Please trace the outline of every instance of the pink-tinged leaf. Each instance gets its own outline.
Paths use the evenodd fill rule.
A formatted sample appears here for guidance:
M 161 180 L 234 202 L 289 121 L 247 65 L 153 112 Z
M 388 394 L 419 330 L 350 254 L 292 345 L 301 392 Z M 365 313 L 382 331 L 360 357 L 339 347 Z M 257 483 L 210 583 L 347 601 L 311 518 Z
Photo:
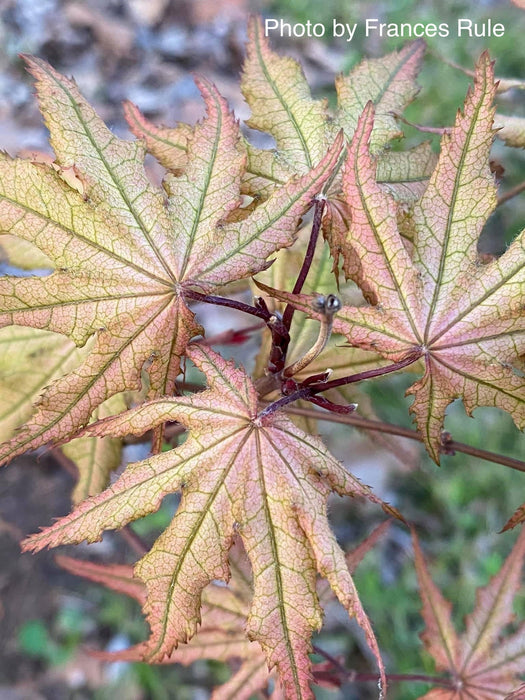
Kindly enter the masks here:
M 338 110 L 335 118 L 338 125 L 342 126 L 350 137 L 357 125 L 357 120 L 369 100 L 375 105 L 376 119 L 371 140 L 371 151 L 376 152 L 392 139 L 403 135 L 393 114 L 402 111 L 417 95 L 419 88 L 416 83 L 425 49 L 425 43 L 422 39 L 408 44 L 399 51 L 395 51 L 381 58 L 364 60 L 347 76 L 339 76 L 336 82 L 338 101 Z
M 525 522 L 525 504 L 522 504 L 515 512 L 503 527 L 502 532 L 512 529 L 521 523 Z
M 444 599 L 441 593 L 432 580 L 425 561 L 415 532 L 412 532 L 415 558 L 415 563 L 423 606 L 422 613 L 426 626 L 424 632 L 420 635 L 427 650 L 434 659 L 438 670 L 443 670 L 457 667 L 459 655 L 459 640 L 454 629 L 451 618 L 452 605 Z
M 450 604 L 446 602 L 431 579 L 415 536 L 416 564 L 423 603 L 423 616 L 427 625 L 422 637 L 425 646 L 434 659 L 439 670 L 446 670 L 450 675 L 450 687 L 432 690 L 424 696 L 425 700 L 438 698 L 442 700 L 499 700 L 506 694 L 514 691 L 525 666 L 525 624 L 521 625 L 512 635 L 502 639 L 506 627 L 513 618 L 512 603 L 522 584 L 521 573 L 525 557 L 525 530 L 522 530 L 513 549 L 497 575 L 493 577 L 487 586 L 477 591 L 475 610 L 466 618 L 466 632 L 457 638 L 450 621 Z
M 459 663 L 463 672 L 467 673 L 472 669 L 476 669 L 491 656 L 491 650 L 496 646 L 501 630 L 513 620 L 512 601 L 522 585 L 522 570 L 525 557 L 525 530 L 522 530 L 514 548 L 497 575 L 493 577 L 486 587 L 478 589 L 476 596 L 476 603 L 475 610 L 466 619 L 466 631 L 462 640 L 462 652 L 459 658 Z M 523 640 L 523 647 L 525 653 L 525 640 Z
M 194 128 L 188 143 L 188 162 L 181 177 L 170 179 L 171 196 L 166 206 L 165 192 L 150 185 L 143 166 L 144 147 L 140 142 L 128 142 L 115 138 L 83 98 L 74 83 L 60 75 L 40 59 L 26 59 L 36 79 L 40 103 L 60 168 L 73 168 L 84 193 L 64 180 L 54 166 L 0 157 L 0 229 L 32 242 L 50 258 L 58 270 L 48 277 L 17 279 L 5 277 L 0 280 L 0 325 L 19 324 L 66 334 L 79 346 L 95 335 L 92 351 L 78 369 L 52 384 L 44 394 L 38 410 L 24 429 L 0 449 L 0 462 L 49 442 L 60 442 L 85 425 L 98 405 L 115 393 L 139 388 L 146 367 L 152 397 L 172 393 L 182 354 L 191 338 L 202 331 L 186 303 L 183 292 L 194 287 L 203 291 L 264 269 L 269 255 L 294 241 L 297 223 L 329 176 L 342 145 L 340 137 L 315 169 L 292 181 L 241 222 L 222 225 L 240 202 L 240 186 L 245 160 L 238 124 L 226 103 L 213 86 L 202 79 L 199 83 L 209 115 Z
M 351 236 L 343 253 L 345 273 L 358 283 L 370 304 L 377 305 L 381 299 L 381 305 L 392 311 L 399 327 L 399 319 L 406 319 L 405 324 L 397 329 L 397 333 L 413 339 L 413 344 L 417 343 L 417 327 L 421 314 L 421 301 L 419 295 L 418 277 L 404 244 L 397 230 L 397 208 L 394 202 L 376 182 L 376 168 L 369 151 L 369 144 L 374 118 L 373 104 L 369 102 L 360 118 L 353 141 L 349 149 L 343 177 L 343 190 L 352 215 Z M 364 314 L 370 309 L 363 309 Z
M 505 700 L 525 700 L 525 683 L 524 683 L 514 691 L 505 697 Z
M 181 422 L 191 432 L 181 447 L 128 466 L 122 476 L 106 491 L 81 503 L 73 513 L 25 541 L 24 548 L 33 551 L 63 543 L 98 540 L 105 529 L 119 527 L 158 508 L 164 495 L 181 489 L 183 498 L 173 521 L 135 568 L 135 575 L 145 583 L 148 593 L 145 609 L 152 632 L 143 652 L 148 660 L 157 662 L 170 655 L 177 644 L 191 638 L 198 627 L 201 591 L 214 579 L 229 579 L 228 554 L 235 532 L 241 537 L 252 565 L 254 581 L 254 596 L 246 628 L 248 638 L 259 641 L 271 668 L 276 667 L 288 698 L 312 698 L 310 687 L 310 636 L 321 624 L 321 613 L 316 592 L 317 571 L 326 576 L 340 600 L 363 628 L 375 655 L 380 658 L 369 622 L 363 612 L 342 553 L 329 529 L 325 503 L 330 492 L 363 497 L 390 510 L 331 456 L 318 438 L 306 435 L 279 412 L 258 416 L 257 392 L 245 373 L 206 347 L 188 347 L 188 355 L 206 375 L 210 389 L 190 397 L 160 399 L 88 427 L 85 432 L 93 435 L 138 433 L 168 420 Z
M 317 166 L 305 175 L 293 178 L 269 198 L 258 206 L 249 217 L 236 222 L 220 226 L 213 242 L 207 241 L 199 250 L 199 257 L 194 253 L 195 262 L 185 274 L 189 282 L 204 289 L 214 286 L 223 286 L 226 280 L 239 279 L 249 276 L 268 266 L 266 259 L 278 249 L 292 244 L 296 237 L 297 227 L 302 217 L 331 174 L 340 155 L 343 144 L 343 136 L 339 132 L 333 143 Z
M 163 665 L 178 663 L 188 665 L 200 659 L 213 659 L 224 662 L 233 662 L 238 668 L 227 682 L 215 688 L 212 695 L 212 699 L 247 700 L 259 690 L 266 690 L 270 681 L 276 682 L 275 674 L 269 673 L 265 656 L 258 645 L 250 642 L 247 638 L 244 629 L 253 591 L 244 586 L 244 565 L 239 547 L 234 547 L 230 554 L 232 577 L 228 587 L 211 584 L 204 589 L 202 596 L 201 624 L 197 633 L 187 644 L 183 644 L 162 660 Z M 102 565 L 85 562 L 68 557 L 57 556 L 57 563 L 71 573 L 102 584 L 111 589 L 129 596 L 143 604 L 146 598 L 146 587 L 133 574 L 133 567 L 120 565 Z M 91 652 L 99 659 L 110 662 L 122 661 L 141 662 L 147 650 L 144 643 L 120 652 Z
M 108 588 L 117 592 L 122 593 L 142 604 L 146 601 L 146 591 L 143 583 L 133 576 L 133 567 L 128 565 L 119 565 L 115 564 L 107 565 L 103 565 L 62 555 L 56 555 L 55 560 L 58 565 L 72 574 L 103 585 Z
M 360 284 L 371 307 L 343 307 L 333 322 L 333 330 L 344 335 L 352 345 L 377 352 L 392 362 L 419 356 L 425 362 L 425 374 L 408 390 L 415 398 L 411 408 L 430 455 L 439 463 L 442 429 L 447 406 L 460 396 L 469 415 L 479 405 L 495 406 L 510 413 L 519 429 L 525 426 L 525 316 L 522 309 L 525 290 L 525 232 L 521 233 L 501 257 L 483 265 L 477 258 L 476 245 L 481 229 L 496 203 L 495 188 L 489 165 L 489 152 L 493 137 L 492 127 L 494 86 L 493 67 L 485 53 L 477 64 L 475 84 L 466 97 L 464 111 L 458 113 L 455 127 L 443 136 L 441 154 L 425 193 L 408 217 L 414 235 L 413 260 L 409 256 L 399 230 L 395 203 L 375 181 L 367 140 L 371 132 L 372 106 L 367 107 L 357 127 L 345 167 L 344 185 L 351 223 L 342 252 L 347 273 Z M 311 309 L 312 297 L 278 293 L 279 297 L 318 319 Z
M 181 123 L 174 127 L 156 126 L 144 117 L 136 105 L 127 100 L 124 104 L 124 115 L 131 131 L 136 137 L 143 140 L 147 149 L 167 170 L 177 173 L 183 171 L 188 161 L 187 155 L 188 143 L 192 136 L 192 128 L 188 125 Z
M 474 88 L 469 89 L 463 112 L 458 112 L 455 125 L 450 133 L 443 136 L 440 156 L 422 200 L 415 205 L 413 218 L 416 229 L 415 258 L 417 268 L 421 271 L 424 291 L 423 301 L 427 317 L 424 337 L 429 338 L 443 325 L 439 323 L 451 309 L 450 297 L 454 291 L 457 296 L 458 281 L 465 278 L 466 267 L 476 262 L 477 256 L 476 244 L 483 226 L 496 205 L 496 188 L 489 164 L 489 154 L 493 139 L 493 122 L 495 110 L 492 104 L 495 93 L 493 66 L 487 54 L 483 54 L 478 63 Z

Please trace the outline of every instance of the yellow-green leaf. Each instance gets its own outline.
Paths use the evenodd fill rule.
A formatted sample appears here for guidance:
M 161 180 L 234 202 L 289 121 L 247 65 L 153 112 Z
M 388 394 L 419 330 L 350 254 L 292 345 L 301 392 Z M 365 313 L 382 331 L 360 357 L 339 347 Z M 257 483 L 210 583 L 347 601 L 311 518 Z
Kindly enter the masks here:
M 81 346 L 95 335 L 93 347 L 82 365 L 47 388 L 37 411 L 25 428 L 0 449 L 0 462 L 29 449 L 74 435 L 87 421 L 96 407 L 115 393 L 140 387 L 143 368 L 147 367 L 151 397 L 171 393 L 188 340 L 201 331 L 184 297 L 188 290 L 208 291 L 266 268 L 268 255 L 293 242 L 298 221 L 331 172 L 342 148 L 339 137 L 315 169 L 291 181 L 242 220 L 223 223 L 238 206 L 245 161 L 238 124 L 226 103 L 213 86 L 202 80 L 200 86 L 209 115 L 194 128 L 188 143 L 187 164 L 179 178 L 169 179 L 169 195 L 150 184 L 143 167 L 144 147 L 140 141 L 126 142 L 113 135 L 82 97 L 73 81 L 65 78 L 40 59 L 26 59 L 37 81 L 37 91 L 59 167 L 0 156 L 0 231 L 32 242 L 53 261 L 56 271 L 48 277 L 0 278 L 0 325 L 24 325 L 62 333 Z M 74 169 L 75 181 L 72 186 L 60 173 L 69 167 Z

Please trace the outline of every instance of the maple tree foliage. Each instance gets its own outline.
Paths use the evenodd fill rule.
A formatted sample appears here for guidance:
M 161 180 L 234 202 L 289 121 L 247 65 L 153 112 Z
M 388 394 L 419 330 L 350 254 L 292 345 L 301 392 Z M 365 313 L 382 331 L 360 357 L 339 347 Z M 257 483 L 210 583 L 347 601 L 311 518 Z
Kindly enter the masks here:
M 337 107 L 313 98 L 299 63 L 272 51 L 259 19 L 252 19 L 241 87 L 252 114 L 247 124 L 274 137 L 275 149 L 257 149 L 242 136 L 238 122 L 218 90 L 204 78 L 197 79 L 207 114 L 196 126 L 159 127 L 150 123 L 131 102 L 125 105 L 126 119 L 138 140 L 128 142 L 113 136 L 74 85 L 39 58 L 26 57 L 55 154 L 53 163 L 0 155 L 0 245 L 11 261 L 30 269 L 49 267 L 48 276 L 0 277 L 0 463 L 42 445 L 57 444 L 79 469 L 73 512 L 24 540 L 24 551 L 100 539 L 106 530 L 118 529 L 158 508 L 166 494 L 180 492 L 181 500 L 172 522 L 134 567 L 61 563 L 141 602 L 151 631 L 148 639 L 119 655 L 121 659 L 189 663 L 198 658 L 241 659 L 239 669 L 213 698 L 246 697 L 275 680 L 274 698 L 312 699 L 311 635 L 321 627 L 323 604 L 333 595 L 360 625 L 377 664 L 382 695 L 387 679 L 376 638 L 350 575 L 356 560 L 344 555 L 328 523 L 327 502 L 331 493 L 364 499 L 403 519 L 336 460 L 316 434 L 315 411 L 293 422 L 285 411 L 299 399 L 348 417 L 359 401 L 363 415 L 377 417 L 365 394 L 355 389 L 356 382 L 406 368 L 423 374 L 409 390 L 418 431 L 435 462 L 446 448 L 441 437 L 446 409 L 455 398 L 462 398 L 468 414 L 483 404 L 510 412 L 518 428 L 525 426 L 525 273 L 524 234 L 520 234 L 501 257 L 482 263 L 477 254 L 477 237 L 498 202 L 488 156 L 494 136 L 494 98 L 498 89 L 488 54 L 481 55 L 462 111 L 443 136 L 439 156 L 425 143 L 402 152 L 391 152 L 387 145 L 401 134 L 396 116 L 418 93 L 416 81 L 425 46 L 420 40 L 378 59 L 364 61 L 336 81 Z M 492 698 L 499 682 L 506 693 L 519 693 L 519 633 L 496 647 L 496 639 L 508 623 L 524 554 L 524 533 L 498 575 L 483 590 L 462 638 L 450 623 L 450 608 L 432 582 L 416 540 L 416 562 L 427 629 L 423 639 L 439 670 L 447 671 L 454 682 L 429 692 L 427 698 Z M 198 301 L 232 307 L 255 316 L 266 328 L 253 375 L 209 348 L 193 302 Z M 110 472 L 120 464 L 122 439 L 147 433 L 153 438 L 150 457 L 127 465 L 110 485 Z M 249 304 L 217 294 L 259 273 L 256 283 L 271 296 Z M 205 376 L 205 390 L 178 396 L 189 385 L 177 380 L 187 357 Z M 147 150 L 168 170 L 161 188 L 152 185 L 143 166 Z M 521 121 L 501 116 L 502 138 L 510 145 L 523 146 Z M 188 432 L 182 445 L 160 452 L 166 423 Z M 402 463 L 408 452 L 383 435 L 383 441 Z M 525 520 L 522 505 L 504 526 L 509 530 Z M 300 221 L 313 204 L 315 210 L 305 238 Z M 332 294 L 337 285 L 344 303 Z
M 247 700 L 258 690 L 266 690 L 271 682 L 278 683 L 272 693 L 272 700 L 280 700 L 285 697 L 275 672 L 269 671 L 265 656 L 258 646 L 249 642 L 244 629 L 253 595 L 253 586 L 251 568 L 241 544 L 238 540 L 229 551 L 229 563 L 231 575 L 228 587 L 214 583 L 204 588 L 202 597 L 201 622 L 198 632 L 186 645 L 181 645 L 160 661 L 164 664 L 180 663 L 186 665 L 198 659 L 211 658 L 220 661 L 241 660 L 240 666 L 227 682 L 216 688 L 212 695 L 212 700 Z M 133 567 L 125 565 L 103 565 L 58 555 L 55 559 L 60 566 L 76 576 L 81 576 L 134 599 L 142 605 L 146 599 L 146 590 L 144 584 L 134 576 Z M 390 523 L 386 520 L 355 548 L 346 553 L 345 558 L 349 569 L 352 573 L 366 554 L 383 535 Z M 132 648 L 117 652 L 91 652 L 100 659 L 111 661 L 138 661 L 143 659 L 144 645 L 140 644 Z M 318 581 L 317 590 L 320 600 L 325 603 L 332 598 L 333 593 L 326 581 Z
M 181 489 L 183 497 L 176 517 L 135 569 L 136 576 L 144 581 L 148 593 L 145 609 L 152 634 L 142 653 L 148 660 L 159 661 L 196 632 L 202 591 L 213 579 L 229 580 L 228 554 L 235 531 L 241 537 L 253 569 L 254 597 L 246 628 L 249 638 L 258 640 L 266 653 L 270 666 L 277 666 L 287 697 L 309 697 L 309 636 L 321 625 L 321 613 L 315 590 L 316 571 L 326 577 L 342 604 L 357 618 L 379 660 L 379 651 L 370 625 L 362 609 L 342 552 L 337 545 L 326 518 L 326 500 L 331 490 L 343 495 L 362 496 L 376 503 L 382 502 L 333 458 L 319 440 L 302 432 L 283 415 L 258 413 L 258 395 L 247 375 L 210 349 L 192 345 L 186 350 L 190 359 L 205 373 L 210 389 L 188 398 L 158 399 L 87 428 L 88 434 L 118 436 L 141 433 L 166 421 L 178 421 L 191 432 L 181 447 L 128 466 L 123 475 L 104 492 L 82 502 L 71 514 L 24 541 L 23 549 L 35 551 L 46 546 L 99 539 L 104 529 L 119 527 L 158 508 L 164 495 Z
M 342 185 L 352 220 L 343 253 L 345 273 L 359 284 L 370 306 L 342 308 L 334 322 L 334 330 L 345 336 L 351 345 L 373 350 L 393 361 L 424 359 L 424 376 L 407 391 L 415 396 L 411 409 L 431 456 L 439 462 L 445 408 L 456 398 L 462 396 L 467 413 L 481 405 L 496 406 L 510 412 L 519 428 L 525 426 L 525 382 L 523 378 L 523 356 L 525 352 L 525 317 L 523 313 L 523 290 L 525 283 L 524 235 L 523 231 L 502 256 L 485 265 L 478 260 L 476 246 L 481 229 L 496 204 L 496 190 L 488 159 L 493 136 L 493 100 L 495 89 L 492 64 L 485 53 L 477 64 L 475 86 L 467 96 L 464 111 L 458 113 L 455 126 L 443 138 L 439 158 L 426 189 L 409 214 L 413 251 L 409 250 L 398 228 L 398 208 L 393 198 L 376 182 L 374 162 L 368 146 L 375 112 L 371 103 L 365 108 L 348 151 Z M 298 308 L 314 316 L 313 297 L 280 293 L 276 295 L 293 303 Z
M 512 603 L 522 584 L 521 574 L 525 558 L 525 530 L 522 530 L 514 547 L 498 574 L 494 576 L 487 586 L 477 591 L 475 608 L 465 621 L 465 633 L 460 636 L 456 633 L 451 620 L 451 604 L 445 600 L 431 578 L 416 535 L 413 534 L 416 566 L 423 604 L 422 614 L 426 624 L 422 637 L 426 649 L 434 660 L 438 670 L 448 672 L 450 680 L 446 682 L 447 687 L 433 689 L 423 696 L 427 700 L 496 700 L 515 691 L 525 667 L 525 624 L 521 624 L 514 634 L 502 641 L 501 633 L 513 619 Z
M 328 177 L 341 148 L 340 137 L 314 170 L 293 180 L 239 223 L 222 223 L 239 204 L 239 183 L 245 160 L 239 145 L 238 125 L 224 101 L 210 83 L 200 82 L 209 112 L 208 118 L 194 130 L 190 151 L 193 157 L 183 176 L 166 182 L 169 198 L 149 183 L 143 165 L 144 148 L 140 142 L 128 143 L 113 136 L 81 96 L 76 86 L 38 59 L 26 59 L 36 79 L 39 98 L 59 165 L 73 167 L 84 188 L 84 196 L 67 185 L 52 167 L 3 156 L 0 162 L 0 229 L 31 241 L 49 256 L 58 269 L 47 278 L 4 279 L 0 280 L 1 324 L 28 325 L 65 334 L 81 346 L 94 334 L 95 344 L 86 360 L 75 370 L 52 384 L 41 399 L 38 410 L 18 434 L 0 450 L 0 461 L 29 449 L 70 436 L 84 424 L 97 406 L 114 393 L 140 387 L 142 366 L 147 362 L 151 396 L 172 392 L 186 343 L 201 330 L 185 300 L 185 289 L 207 291 L 265 268 L 268 255 L 294 240 L 297 222 Z

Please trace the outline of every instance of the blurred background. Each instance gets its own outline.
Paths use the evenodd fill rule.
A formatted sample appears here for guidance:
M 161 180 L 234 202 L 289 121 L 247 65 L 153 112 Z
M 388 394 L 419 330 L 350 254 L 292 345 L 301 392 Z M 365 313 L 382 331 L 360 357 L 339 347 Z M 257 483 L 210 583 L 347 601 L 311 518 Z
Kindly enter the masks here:
M 97 0 L 69 2 L 62 0 L 0 0 L 0 148 L 14 155 L 50 151 L 29 78 L 17 54 L 32 53 L 49 61 L 56 69 L 75 78 L 81 90 L 117 135 L 130 137 L 121 110 L 122 99 L 133 100 L 152 121 L 171 125 L 179 121 L 193 123 L 204 114 L 192 74 L 203 73 L 216 83 L 242 120 L 250 115 L 237 85 L 243 61 L 247 17 L 254 12 L 292 22 L 360 22 L 371 16 L 387 22 L 446 22 L 453 26 L 459 16 L 481 23 L 489 18 L 506 26 L 504 38 L 431 38 L 420 81 L 421 93 L 405 114 L 410 121 L 429 126 L 451 125 L 471 79 L 442 59 L 471 69 L 481 51 L 488 48 L 496 63 L 497 76 L 525 79 L 525 12 L 508 0 L 446 3 L 429 0 L 389 2 L 223 0 L 184 2 L 173 0 Z M 52 451 L 35 458 L 23 457 L 2 473 L 0 481 L 0 700 L 73 700 L 119 698 L 126 700 L 206 700 L 214 686 L 228 678 L 230 671 L 223 664 L 201 661 L 188 668 L 102 663 L 86 654 L 85 647 L 119 650 L 144 638 L 148 634 L 137 604 L 69 575 L 56 566 L 53 553 L 20 556 L 19 539 L 69 511 L 73 479 Z M 510 514 L 525 500 L 524 474 L 463 455 L 445 457 L 439 469 L 415 445 L 400 443 L 397 455 L 356 431 L 339 429 L 327 423 L 318 427 L 336 455 L 418 526 L 435 580 L 453 604 L 457 627 L 474 603 L 474 590 L 498 570 L 515 540 L 515 533 L 497 534 Z M 418 638 L 422 625 L 409 535 L 403 529 L 393 525 L 355 573 L 356 583 L 373 624 L 390 673 L 433 673 L 433 667 Z M 349 70 L 364 57 L 379 56 L 404 44 L 406 39 L 355 38 L 351 45 L 326 33 L 326 40 L 275 38 L 273 47 L 300 60 L 315 95 L 334 99 L 333 81 L 336 72 Z M 458 402 L 450 408 L 446 424 L 456 439 L 523 459 L 525 442 L 508 416 L 496 410 L 478 408 L 472 421 Z M 367 671 L 372 668 L 364 642 L 340 608 L 329 609 L 324 629 L 314 643 L 338 659 L 348 670 Z M 405 391 L 414 378 L 407 374 L 378 381 L 365 388 L 380 419 L 410 427 Z M 342 547 L 353 547 L 381 521 L 380 512 L 336 499 L 331 508 L 332 520 Z M 500 254 L 524 224 L 524 196 L 513 199 L 497 210 L 483 233 L 483 251 Z M 129 543 L 117 534 L 110 534 L 98 545 L 62 548 L 62 552 L 99 561 L 133 562 L 137 557 Z M 496 142 L 493 157 L 504 169 L 500 184 L 503 193 L 525 180 L 525 154 Z M 158 513 L 132 526 L 146 542 L 152 542 L 173 515 L 177 499 L 167 499 Z M 318 698 L 366 699 L 378 696 L 373 684 L 347 685 L 339 690 L 316 689 Z M 514 89 L 501 96 L 498 107 L 503 113 L 525 116 L 525 90 Z M 393 685 L 389 697 L 407 700 L 421 696 L 429 687 L 422 683 Z M 440 140 L 406 125 L 402 149 L 429 138 L 437 150 Z M 159 182 L 163 170 L 148 158 L 150 177 Z M 226 315 L 217 322 L 227 328 L 240 321 Z M 525 598 L 522 594 L 515 607 L 523 619 Z

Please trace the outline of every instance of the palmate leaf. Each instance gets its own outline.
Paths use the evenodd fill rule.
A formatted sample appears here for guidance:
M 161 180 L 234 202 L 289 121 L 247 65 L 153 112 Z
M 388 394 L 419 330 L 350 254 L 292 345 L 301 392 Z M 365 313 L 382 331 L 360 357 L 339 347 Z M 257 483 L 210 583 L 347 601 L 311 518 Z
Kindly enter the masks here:
M 274 684 L 271 700 L 285 700 L 275 671 L 269 671 L 265 656 L 258 645 L 250 642 L 245 633 L 246 620 L 249 614 L 253 593 L 251 570 L 241 543 L 237 541 L 230 550 L 229 561 L 231 576 L 227 586 L 211 583 L 202 592 L 201 622 L 198 631 L 187 644 L 183 644 L 162 659 L 161 664 L 181 664 L 188 665 L 199 659 L 210 659 L 233 664 L 236 669 L 228 681 L 215 688 L 211 696 L 212 700 L 249 700 L 258 690 L 267 691 L 270 683 Z M 101 584 L 108 588 L 131 597 L 142 605 L 146 602 L 146 587 L 134 574 L 132 566 L 109 564 L 103 565 L 58 555 L 55 560 L 63 568 L 73 574 Z M 345 555 L 350 574 L 383 535 L 391 521 L 385 521 L 355 548 Z M 142 643 L 128 649 L 116 652 L 91 652 L 99 659 L 111 662 L 122 661 L 135 662 L 143 659 L 145 649 Z M 321 603 L 326 604 L 334 598 L 327 580 L 318 581 L 317 590 Z
M 334 119 L 330 117 L 325 101 L 313 99 L 300 65 L 290 57 L 282 57 L 272 51 L 264 34 L 262 22 L 254 18 L 249 25 L 249 40 L 241 87 L 252 113 L 247 123 L 251 128 L 270 133 L 276 141 L 276 153 L 253 149 L 250 156 L 253 161 L 270 156 L 277 162 L 283 163 L 291 172 L 305 172 L 320 159 L 323 150 L 333 137 L 334 130 L 342 127 L 347 137 L 352 137 L 359 116 L 368 101 L 373 101 L 379 114 L 373 136 L 373 149 L 379 152 L 392 138 L 402 135 L 392 113 L 403 109 L 417 94 L 418 88 L 415 82 L 425 47 L 422 41 L 412 42 L 399 52 L 394 52 L 382 58 L 362 61 L 348 76 L 339 76 L 336 81 L 338 104 Z M 249 172 L 272 181 L 272 174 L 251 167 Z
M 450 676 L 450 688 L 435 688 L 423 696 L 427 700 L 498 700 L 515 690 L 525 667 L 525 627 L 523 623 L 513 635 L 502 640 L 501 635 L 514 616 L 512 609 L 513 600 L 522 583 L 521 573 L 525 557 L 525 530 L 522 530 L 513 549 L 497 575 L 493 577 L 487 586 L 477 590 L 475 610 L 466 618 L 466 631 L 460 636 L 456 634 L 451 621 L 451 605 L 445 599 L 432 581 L 417 539 L 414 533 L 415 562 L 423 604 L 422 613 L 426 626 L 421 638 L 427 650 L 435 661 L 437 670 L 449 672 Z
M 248 700 L 259 691 L 268 689 L 269 682 L 277 685 L 272 694 L 272 700 L 284 700 L 275 671 L 269 672 L 266 658 L 259 645 L 250 642 L 246 636 L 244 629 L 252 598 L 252 590 L 249 572 L 245 571 L 244 560 L 245 554 L 235 546 L 230 552 L 229 562 L 232 576 L 227 586 L 211 583 L 202 592 L 201 622 L 197 634 L 186 644 L 182 644 L 169 655 L 162 659 L 161 664 L 178 664 L 188 665 L 200 659 L 213 659 L 224 663 L 232 662 L 237 668 L 228 681 L 215 688 L 211 696 L 212 700 Z M 108 588 L 127 595 L 143 605 L 146 600 L 146 589 L 143 583 L 133 575 L 133 567 L 121 565 L 101 565 L 62 556 L 58 556 L 57 564 L 74 574 L 102 584 Z M 91 652 L 99 659 L 110 662 L 123 661 L 132 662 L 141 661 L 144 655 L 144 644 L 139 644 L 129 649 L 118 652 Z
M 12 326 L 0 329 L 0 441 L 6 441 L 14 435 L 17 428 L 31 417 L 45 387 L 79 365 L 89 348 L 78 349 L 73 342 L 60 335 L 37 329 Z M 78 503 L 86 497 L 98 493 L 106 487 L 111 472 L 119 466 L 121 459 L 121 440 L 109 437 L 97 438 L 85 436 L 66 444 L 61 450 L 77 465 L 78 479 L 72 495 L 73 502 Z M 127 407 L 122 394 L 117 394 L 98 406 L 94 413 L 94 419 L 105 417 L 123 411 Z
M 453 129 L 443 137 L 440 157 L 424 195 L 409 215 L 414 236 L 412 258 L 398 230 L 396 202 L 375 182 L 375 167 L 368 145 L 373 123 L 373 106 L 369 104 L 363 114 L 348 153 L 343 183 L 352 221 L 342 252 L 347 273 L 359 284 L 371 306 L 343 308 L 334 322 L 334 331 L 344 334 L 351 345 L 374 350 L 394 363 L 411 357 L 424 359 L 425 375 L 408 390 L 415 398 L 411 409 L 431 456 L 439 462 L 441 435 L 446 408 L 456 397 L 462 397 L 468 414 L 480 405 L 498 406 L 512 415 L 518 428 L 525 426 L 525 383 L 522 357 L 525 353 L 525 316 L 522 309 L 525 292 L 525 236 L 523 231 L 500 258 L 484 265 L 478 261 L 476 247 L 480 231 L 496 204 L 495 186 L 489 167 L 489 152 L 493 137 L 492 131 L 494 83 L 492 65 L 485 53 L 477 64 L 475 87 L 468 92 L 463 113 L 459 112 Z M 280 293 L 281 297 L 313 316 L 310 297 L 295 297 Z
M 246 629 L 248 637 L 258 641 L 266 655 L 270 668 L 277 667 L 287 698 L 311 698 L 309 653 L 311 632 L 321 626 L 321 613 L 316 592 L 316 572 L 324 576 L 345 608 L 357 618 L 380 665 L 383 687 L 385 680 L 375 637 L 361 606 L 342 551 L 338 546 L 327 521 L 326 502 L 329 492 L 364 497 L 389 509 L 330 455 L 319 439 L 304 433 L 278 412 L 258 415 L 257 394 L 248 376 L 211 350 L 198 346 L 189 346 L 187 355 L 206 374 L 210 389 L 190 397 L 156 400 L 86 429 L 89 434 L 119 436 L 131 433 L 139 434 L 168 420 L 181 422 L 191 432 L 181 447 L 128 466 L 123 475 L 106 491 L 81 503 L 70 515 L 24 541 L 24 549 L 33 551 L 66 543 L 98 540 L 105 529 L 119 527 L 158 508 L 164 495 L 180 490 L 183 498 L 173 521 L 135 568 L 135 575 L 145 583 L 147 591 L 146 611 L 152 634 L 144 648 L 145 659 L 159 662 L 179 644 L 194 636 L 198 624 L 201 592 L 213 579 L 229 579 L 228 554 L 235 532 L 241 537 L 253 569 L 254 595 Z
M 382 58 L 365 60 L 355 67 L 348 76 L 340 76 L 335 80 L 338 100 L 335 114 L 330 113 L 326 101 L 314 99 L 300 65 L 292 58 L 280 56 L 270 48 L 261 20 L 255 17 L 249 22 L 247 53 L 242 75 L 241 88 L 252 113 L 246 125 L 269 134 L 275 139 L 276 148 L 271 150 L 258 149 L 246 141 L 247 167 L 242 182 L 242 191 L 259 201 L 268 197 L 292 176 L 304 174 L 318 163 L 341 127 L 347 139 L 352 138 L 361 110 L 370 99 L 375 103 L 378 116 L 372 137 L 374 152 L 380 152 L 390 140 L 402 135 L 394 116 L 394 112 L 401 112 L 416 96 L 418 89 L 415 79 L 419 71 L 425 47 L 422 39 Z M 413 202 L 415 194 L 422 192 L 430 174 L 429 164 L 434 159 L 428 146 L 424 144 L 401 155 L 386 153 L 379 159 L 380 176 L 396 197 L 409 204 Z M 166 167 L 177 172 L 183 165 L 187 128 L 184 124 L 174 128 L 155 126 L 142 116 L 136 107 L 128 104 L 127 117 L 130 128 L 135 135 L 145 140 L 149 151 Z M 348 214 L 340 196 L 340 161 L 334 169 L 327 190 L 329 215 L 324 219 L 323 230 L 337 259 Z
M 60 75 L 40 59 L 26 59 L 37 81 L 37 92 L 60 168 L 73 167 L 83 186 L 83 195 L 69 185 L 51 166 L 0 156 L 0 230 L 31 241 L 51 259 L 57 270 L 47 278 L 0 279 L 0 325 L 17 324 L 51 330 L 68 336 L 79 346 L 95 335 L 94 348 L 80 367 L 48 387 L 31 422 L 0 450 L 0 462 L 50 441 L 61 441 L 85 425 L 94 409 L 113 394 L 140 386 L 142 368 L 147 362 L 151 397 L 172 392 L 182 356 L 189 339 L 201 331 L 183 296 L 188 289 L 206 291 L 264 268 L 269 254 L 293 242 L 298 221 L 332 170 L 341 149 L 340 137 L 318 166 L 302 177 L 294 179 L 239 223 L 223 224 L 223 220 L 239 205 L 239 187 L 246 160 L 240 143 L 237 122 L 214 87 L 203 80 L 200 84 L 209 116 L 195 128 L 188 149 L 188 164 L 182 177 L 169 179 L 169 197 L 149 183 L 143 166 L 144 148 L 140 142 L 126 142 L 114 137 L 82 97 L 74 83 Z

